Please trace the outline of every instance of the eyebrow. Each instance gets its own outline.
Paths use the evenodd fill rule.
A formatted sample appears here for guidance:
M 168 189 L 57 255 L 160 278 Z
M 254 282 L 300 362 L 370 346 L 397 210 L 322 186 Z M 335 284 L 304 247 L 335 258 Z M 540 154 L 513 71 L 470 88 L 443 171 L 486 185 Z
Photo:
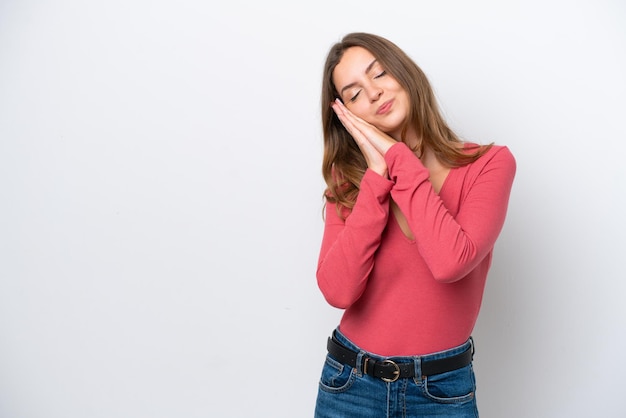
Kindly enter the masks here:
M 370 72 L 372 68 L 377 62 L 377 61 L 375 58 L 366 68 L 364 73 L 366 74 Z M 354 82 L 343 87 L 340 92 L 340 96 L 343 95 L 343 92 L 348 89 L 355 86 L 358 83 Z

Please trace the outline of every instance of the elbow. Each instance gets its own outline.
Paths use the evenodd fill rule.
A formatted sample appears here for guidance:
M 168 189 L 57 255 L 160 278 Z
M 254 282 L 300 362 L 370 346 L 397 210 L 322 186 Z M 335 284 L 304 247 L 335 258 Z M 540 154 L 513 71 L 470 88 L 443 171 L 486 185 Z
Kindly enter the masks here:
M 323 292 L 324 297 L 328 304 L 336 308 L 345 310 L 351 306 L 353 302 L 351 298 L 343 297 L 339 295 L 331 295 Z
M 453 283 L 463 278 L 464 276 L 453 275 L 449 274 L 436 274 L 438 275 L 433 275 L 435 281 L 439 283 L 447 284 L 448 283 Z
M 451 264 L 440 265 L 435 268 L 431 267 L 431 272 L 435 281 L 439 283 L 453 283 L 458 281 L 467 276 L 467 275 L 471 270 L 471 266 L 467 264 L 459 264 L 449 263 Z
M 324 275 L 318 273 L 317 278 L 318 286 L 327 303 L 332 306 L 339 309 L 346 309 L 349 307 L 359 298 L 360 294 L 354 294 L 347 290 L 335 285 L 324 277 Z
M 473 257 L 469 260 L 455 264 L 454 262 L 447 265 L 442 265 L 435 269 L 431 269 L 434 280 L 440 283 L 454 283 L 474 274 L 479 271 L 482 271 L 485 276 L 491 265 L 491 251 L 481 258 Z

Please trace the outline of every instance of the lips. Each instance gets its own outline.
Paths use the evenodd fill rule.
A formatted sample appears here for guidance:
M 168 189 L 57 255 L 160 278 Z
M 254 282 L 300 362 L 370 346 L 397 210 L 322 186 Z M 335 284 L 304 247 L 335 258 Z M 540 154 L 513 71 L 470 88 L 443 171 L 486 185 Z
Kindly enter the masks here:
M 393 103 L 393 99 L 387 101 L 380 106 L 376 112 L 377 115 L 381 115 L 385 114 L 391 110 Z

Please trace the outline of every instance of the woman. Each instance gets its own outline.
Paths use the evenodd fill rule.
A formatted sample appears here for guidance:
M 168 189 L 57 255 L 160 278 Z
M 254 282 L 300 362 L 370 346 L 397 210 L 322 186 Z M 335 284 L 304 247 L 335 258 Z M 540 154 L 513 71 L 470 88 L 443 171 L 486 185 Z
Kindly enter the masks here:
M 324 69 L 322 103 L 324 144 L 323 175 L 326 182 L 325 225 L 317 272 L 318 286 L 330 305 L 346 310 L 328 342 L 328 354 L 321 375 L 315 417 L 477 417 L 474 376 L 471 363 L 474 349 L 471 334 L 478 315 L 494 245 L 503 225 L 516 167 L 514 158 L 507 147 L 491 144 L 486 146 L 462 141 L 444 121 L 425 73 L 396 45 L 383 37 L 365 33 L 350 33 L 330 49 Z

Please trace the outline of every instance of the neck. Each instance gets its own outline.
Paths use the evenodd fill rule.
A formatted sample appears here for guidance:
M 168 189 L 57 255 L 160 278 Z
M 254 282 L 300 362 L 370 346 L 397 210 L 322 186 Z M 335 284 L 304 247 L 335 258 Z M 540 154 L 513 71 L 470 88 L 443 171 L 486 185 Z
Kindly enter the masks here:
M 421 138 L 420 138 L 412 127 L 410 127 L 405 134 L 404 138 L 406 139 L 402 142 L 405 142 L 410 148 L 415 148 L 420 145 L 421 141 Z M 401 135 L 400 131 L 390 135 L 398 140 L 400 139 Z
M 417 156 L 421 159 L 422 157 L 426 152 L 426 145 L 420 152 L 420 148 L 422 144 L 422 140 L 416 136 L 414 135 L 408 135 L 406 141 L 404 141 L 410 149 L 416 150 L 415 152 Z

